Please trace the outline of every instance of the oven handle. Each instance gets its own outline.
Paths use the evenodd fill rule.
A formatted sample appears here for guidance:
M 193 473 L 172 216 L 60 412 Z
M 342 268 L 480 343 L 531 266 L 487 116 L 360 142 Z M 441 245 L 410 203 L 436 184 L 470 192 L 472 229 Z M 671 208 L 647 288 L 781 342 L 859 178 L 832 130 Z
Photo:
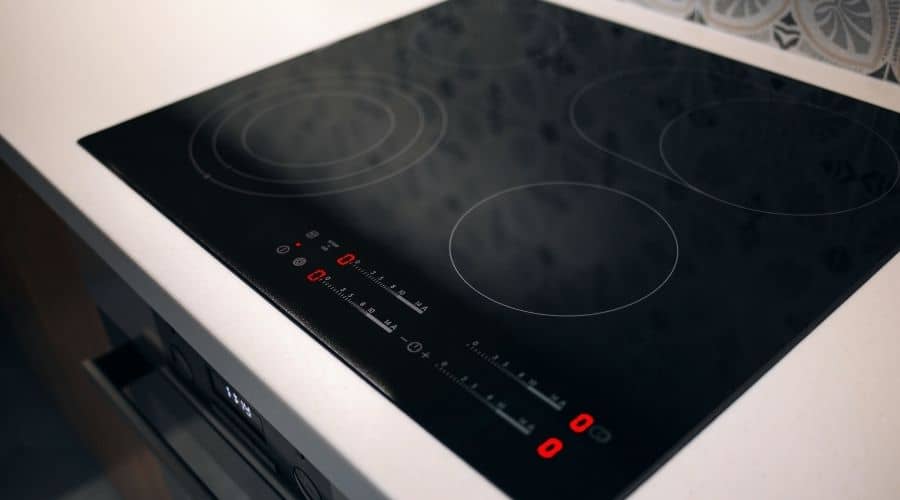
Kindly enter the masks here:
M 165 366 L 156 365 L 147 360 L 133 340 L 95 359 L 82 361 L 83 366 L 94 382 L 148 444 L 152 451 L 175 476 L 191 498 L 206 499 L 217 499 L 215 495 L 190 465 L 167 441 L 164 436 L 157 428 L 123 392 L 124 387 L 142 377 L 159 370 L 163 376 L 220 437 L 247 463 L 276 494 L 287 500 L 292 500 L 297 498 L 278 482 L 237 438 L 205 408 L 199 402 L 171 373 Z
M 125 352 L 134 351 L 129 343 L 93 360 L 85 360 L 82 365 L 93 381 L 110 400 L 117 409 L 148 444 L 151 450 L 175 476 L 191 498 L 214 500 L 216 497 L 203 481 L 173 448 L 168 444 L 163 436 L 157 429 L 124 394 L 122 390 L 128 383 L 152 372 L 153 368 L 136 352 Z M 135 363 L 121 363 L 122 358 L 133 359 Z

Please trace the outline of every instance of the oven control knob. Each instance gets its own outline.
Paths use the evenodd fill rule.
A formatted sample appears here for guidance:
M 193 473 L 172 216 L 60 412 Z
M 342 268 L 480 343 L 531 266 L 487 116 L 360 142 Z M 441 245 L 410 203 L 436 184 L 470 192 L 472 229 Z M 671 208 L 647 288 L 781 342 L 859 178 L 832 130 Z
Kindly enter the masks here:
M 292 475 L 296 485 L 300 490 L 306 500 L 322 500 L 322 497 L 311 477 L 297 465 L 293 469 Z

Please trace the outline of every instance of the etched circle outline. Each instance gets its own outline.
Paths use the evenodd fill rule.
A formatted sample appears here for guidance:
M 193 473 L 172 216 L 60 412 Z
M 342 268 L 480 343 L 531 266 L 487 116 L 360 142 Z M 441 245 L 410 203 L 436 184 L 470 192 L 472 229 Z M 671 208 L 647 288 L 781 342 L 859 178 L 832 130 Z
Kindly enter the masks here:
M 202 178 L 224 189 L 248 195 L 278 198 L 296 198 L 322 196 L 347 192 L 366 187 L 385 181 L 410 169 L 432 153 L 443 140 L 446 135 L 448 126 L 447 113 L 445 105 L 433 92 L 419 84 L 407 81 L 399 82 L 393 78 L 375 73 L 357 73 L 352 76 L 375 79 L 382 78 L 390 82 L 398 82 L 421 93 L 433 102 L 437 111 L 440 128 L 432 142 L 423 152 L 399 168 L 373 180 L 346 187 L 309 193 L 270 193 L 249 189 L 240 188 L 218 180 L 200 166 L 194 151 L 200 131 L 210 119 L 233 103 L 248 95 L 269 88 L 290 84 L 295 85 L 304 81 L 314 81 L 320 83 L 324 81 L 329 81 L 327 77 L 299 80 L 285 78 L 232 97 L 213 109 L 202 118 L 195 127 L 188 141 L 187 148 L 189 160 L 194 168 Z M 337 79 L 341 76 L 331 76 L 330 79 Z
M 408 95 L 394 88 L 385 87 L 381 90 L 388 90 L 407 102 L 416 110 L 418 127 L 415 134 L 405 144 L 402 148 L 390 156 L 376 163 L 348 173 L 326 177 L 319 177 L 311 179 L 274 179 L 253 174 L 236 167 L 222 157 L 218 147 L 218 140 L 222 128 L 229 118 L 252 103 L 266 97 L 262 96 L 242 104 L 236 109 L 228 113 L 223 119 L 219 121 L 211 139 L 212 153 L 219 163 L 237 175 L 261 182 L 268 183 L 286 185 L 292 184 L 299 185 L 339 181 L 375 170 L 401 156 L 414 146 L 424 132 L 425 128 L 425 113 L 420 104 Z
M 575 116 L 577 105 L 591 89 L 601 84 L 644 74 L 657 72 L 676 73 L 685 73 L 710 75 L 740 83 L 767 92 L 778 94 L 777 90 L 767 88 L 754 82 L 747 82 L 732 76 L 717 72 L 703 69 L 687 68 L 675 68 L 663 66 L 650 66 L 620 71 L 599 77 L 586 84 L 577 91 L 571 100 L 569 106 L 569 121 L 576 132 L 583 140 L 595 148 L 620 160 L 674 182 L 680 182 L 676 179 L 622 153 L 610 149 L 591 137 L 579 123 Z
M 785 99 L 758 99 L 746 98 L 709 102 L 685 111 L 674 118 L 663 128 L 658 141 L 658 147 L 660 155 L 666 167 L 678 181 L 690 189 L 719 203 L 757 213 L 769 215 L 796 217 L 813 217 L 838 215 L 853 212 L 870 206 L 880 201 L 895 189 L 900 179 L 900 157 L 892 146 L 882 135 L 872 128 L 856 119 L 833 111 L 829 109 L 818 105 Z M 896 173 L 893 183 L 879 196 L 859 205 L 841 210 L 822 212 L 814 212 L 798 213 L 774 210 L 764 210 L 729 201 L 706 192 L 684 179 L 671 164 L 665 154 L 664 147 L 664 141 L 671 127 L 678 121 L 684 118 L 691 113 L 701 110 L 725 105 L 734 103 L 776 103 L 787 104 L 811 108 L 829 115 L 841 118 L 867 131 L 884 144 L 893 156 L 896 164 Z
M 680 259 L 680 247 L 677 235 L 673 227 L 661 212 L 645 201 L 626 192 L 599 184 L 569 181 L 547 181 L 516 186 L 499 191 L 477 202 L 463 213 L 456 222 L 451 230 L 448 242 L 448 256 L 455 273 L 469 288 L 485 299 L 503 307 L 523 313 L 544 317 L 573 318 L 582 318 L 603 315 L 622 310 L 642 302 L 660 290 L 672 278 Z M 639 204 L 654 214 L 663 222 L 670 233 L 674 244 L 675 254 L 670 271 L 660 283 L 646 294 L 625 304 L 602 310 L 587 313 L 569 314 L 548 313 L 528 310 L 524 308 L 513 306 L 493 298 L 479 290 L 467 280 L 459 269 L 453 256 L 453 240 L 457 230 L 464 219 L 478 207 L 498 197 L 517 191 L 542 186 L 571 186 L 586 187 L 608 192 L 625 197 Z
M 241 146 L 247 154 L 258 161 L 272 166 L 292 168 L 307 168 L 328 166 L 349 161 L 365 155 L 376 149 L 389 139 L 396 128 L 396 114 L 384 101 L 364 94 L 360 92 L 344 91 L 338 91 L 324 92 L 320 91 L 300 94 L 262 109 L 253 114 L 241 129 Z M 321 97 L 349 97 L 356 98 L 366 101 L 380 109 L 388 117 L 389 125 L 385 133 L 376 141 L 360 151 L 331 160 L 290 162 L 280 162 L 266 158 L 251 147 L 247 139 L 251 126 L 265 114 L 277 108 L 289 105 L 302 100 Z M 235 110 L 223 119 L 222 123 L 228 121 L 229 117 L 240 111 Z M 243 110 L 252 103 L 248 102 L 238 108 Z

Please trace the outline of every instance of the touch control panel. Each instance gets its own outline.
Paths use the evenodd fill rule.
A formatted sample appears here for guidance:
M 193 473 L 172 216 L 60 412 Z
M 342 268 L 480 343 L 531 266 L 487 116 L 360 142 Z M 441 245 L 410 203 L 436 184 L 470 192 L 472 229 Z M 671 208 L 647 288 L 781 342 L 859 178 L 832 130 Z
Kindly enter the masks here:
M 429 312 L 429 299 L 418 295 L 383 271 L 352 246 L 329 238 L 316 229 L 308 229 L 292 243 L 275 243 L 276 258 L 286 268 L 291 267 L 303 269 L 296 281 L 315 288 L 331 300 L 345 304 L 348 311 L 358 314 L 371 324 L 371 333 L 376 341 L 396 344 L 398 348 L 412 355 L 410 360 L 431 368 L 456 389 L 478 403 L 481 407 L 533 443 L 536 459 L 551 460 L 564 451 L 566 440 L 589 439 L 597 445 L 607 445 L 613 438 L 613 433 L 590 413 L 570 410 L 572 406 L 562 392 L 541 384 L 537 369 L 527 369 L 484 347 L 479 339 L 455 343 L 441 342 L 441 346 L 433 347 L 415 320 Z M 557 425 L 540 425 L 547 420 L 565 423 L 568 433 L 559 433 Z M 386 308 L 390 302 L 400 303 L 403 307 Z

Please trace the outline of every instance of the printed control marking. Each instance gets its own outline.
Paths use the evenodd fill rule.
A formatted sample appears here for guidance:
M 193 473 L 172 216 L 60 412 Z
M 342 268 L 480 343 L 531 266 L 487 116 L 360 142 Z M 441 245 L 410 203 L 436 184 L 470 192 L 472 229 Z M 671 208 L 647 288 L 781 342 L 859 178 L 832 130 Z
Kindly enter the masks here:
M 387 333 L 393 333 L 397 327 L 395 323 L 388 324 L 379 319 L 372 314 L 355 301 L 353 299 L 354 293 L 346 293 L 346 288 L 339 289 L 332 285 L 329 280 L 324 280 L 319 282 L 349 304 L 368 319 L 374 323 Z
M 388 285 L 381 280 L 377 279 L 373 276 L 377 272 L 374 270 L 368 271 L 359 266 L 359 259 L 353 263 L 353 268 L 362 275 L 392 295 L 398 300 L 419 314 L 424 314 L 425 310 L 422 308 L 411 302 Z
M 467 384 L 458 377 L 444 368 L 445 364 L 437 363 L 434 365 L 437 370 L 462 388 L 477 400 L 486 406 L 505 421 L 522 433 L 527 436 L 532 433 L 534 426 L 527 427 L 515 419 L 491 401 L 479 393 L 471 386 Z
M 516 382 L 535 396 L 556 410 L 561 412 L 565 405 L 565 402 L 560 402 L 548 396 L 535 387 L 524 380 L 519 376 L 511 372 L 507 367 L 500 364 L 496 360 L 477 348 L 477 343 L 470 343 L 466 345 L 471 351 L 496 368 L 508 377 Z

